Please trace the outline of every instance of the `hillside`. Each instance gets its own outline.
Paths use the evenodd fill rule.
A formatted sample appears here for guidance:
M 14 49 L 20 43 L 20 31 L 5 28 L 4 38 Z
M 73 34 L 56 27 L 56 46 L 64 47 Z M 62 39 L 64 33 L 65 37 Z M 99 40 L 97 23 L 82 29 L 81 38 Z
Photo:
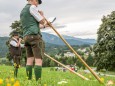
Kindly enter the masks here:
M 0 57 L 4 57 L 6 54 L 7 51 L 8 53 L 8 49 L 6 45 L 6 41 L 10 38 L 6 37 L 0 37 Z
M 69 36 L 67 36 L 63 35 L 63 36 L 70 45 L 84 45 L 85 44 L 90 45 L 96 43 L 96 40 L 94 39 L 85 39 L 77 38 Z M 58 45 L 65 45 L 61 39 L 57 36 L 50 34 L 46 33 L 42 33 L 43 37 L 43 38 L 45 41 L 45 42 Z
M 56 47 L 58 47 L 65 46 L 65 45 L 61 39 L 57 36 L 50 34 L 46 33 L 42 33 L 42 35 L 46 45 L 46 49 L 48 52 L 49 48 L 53 48 L 52 49 Z M 63 36 L 67 41 L 70 45 L 79 45 L 80 46 L 86 44 L 86 45 L 90 45 L 96 43 L 96 40 L 92 39 L 84 39 L 76 38 L 68 36 Z M 6 53 L 7 55 L 8 49 L 6 45 L 6 41 L 10 38 L 8 37 L 0 37 L 0 57 L 5 57 Z

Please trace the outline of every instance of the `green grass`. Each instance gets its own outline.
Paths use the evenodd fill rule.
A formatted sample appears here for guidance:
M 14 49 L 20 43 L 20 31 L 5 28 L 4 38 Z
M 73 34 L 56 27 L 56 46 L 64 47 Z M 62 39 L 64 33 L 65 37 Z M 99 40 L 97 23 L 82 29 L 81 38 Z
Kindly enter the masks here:
M 35 81 L 34 75 L 34 71 L 33 74 L 33 79 L 31 80 L 27 80 L 26 71 L 25 73 L 25 68 L 23 67 L 19 69 L 18 78 L 15 79 L 16 82 L 17 79 L 20 83 L 20 86 L 105 86 L 101 84 L 92 76 L 94 75 L 90 74 L 85 74 L 82 70 L 82 73 L 80 70 L 80 74 L 81 74 L 87 77 L 88 78 L 92 79 L 88 81 L 85 80 L 82 80 L 81 78 L 74 74 L 69 71 L 65 72 L 57 71 L 50 71 L 50 68 L 43 68 L 42 75 L 42 76 L 41 80 L 37 81 Z M 10 79 L 13 78 L 13 66 L 7 66 L 3 65 L 1 66 L 0 67 L 0 78 L 3 79 L 3 84 L 1 85 L 0 86 L 8 86 L 5 84 L 7 84 L 6 80 L 7 78 L 9 79 L 9 83 L 13 84 L 10 86 L 14 86 L 13 85 L 15 82 L 11 82 Z M 104 78 L 105 83 L 109 80 L 114 80 L 115 82 L 115 78 L 113 77 L 99 76 L 102 78 Z M 57 84 L 62 81 L 66 81 L 68 83 L 64 83 L 64 82 L 60 84 Z M 16 86 L 18 86 L 17 84 Z

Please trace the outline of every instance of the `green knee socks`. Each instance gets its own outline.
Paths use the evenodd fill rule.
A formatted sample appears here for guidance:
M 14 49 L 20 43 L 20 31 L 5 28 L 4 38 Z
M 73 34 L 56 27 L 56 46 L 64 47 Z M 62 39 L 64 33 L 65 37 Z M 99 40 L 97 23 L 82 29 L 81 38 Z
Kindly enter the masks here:
M 18 68 L 14 68 L 14 77 L 17 78 Z
M 29 80 L 33 79 L 32 78 L 32 66 L 31 65 L 27 65 L 26 67 L 26 71 L 28 79 Z
M 40 66 L 35 65 L 34 68 L 34 70 L 36 81 L 40 79 L 41 77 L 42 67 Z M 31 80 L 32 78 L 32 66 L 28 65 L 26 67 L 26 71 L 28 78 L 28 80 Z
M 40 66 L 35 65 L 34 68 L 34 70 L 36 81 L 40 79 L 41 79 L 42 67 Z

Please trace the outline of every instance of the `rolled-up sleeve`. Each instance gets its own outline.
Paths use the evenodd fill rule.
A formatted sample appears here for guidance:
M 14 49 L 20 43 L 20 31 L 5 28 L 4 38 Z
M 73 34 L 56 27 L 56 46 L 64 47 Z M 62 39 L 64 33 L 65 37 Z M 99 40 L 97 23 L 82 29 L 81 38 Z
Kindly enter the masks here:
M 38 22 L 42 20 L 43 19 L 41 15 L 38 13 L 38 9 L 35 5 L 31 5 L 30 9 L 30 13 Z

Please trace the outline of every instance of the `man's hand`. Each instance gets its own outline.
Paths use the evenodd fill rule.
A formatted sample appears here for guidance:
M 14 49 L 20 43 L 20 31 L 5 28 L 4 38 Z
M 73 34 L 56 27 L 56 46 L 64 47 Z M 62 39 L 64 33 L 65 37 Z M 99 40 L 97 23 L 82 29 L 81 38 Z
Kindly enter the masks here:
M 46 27 L 50 27 L 50 26 L 46 24 L 45 27 L 46 29 Z
M 21 40 L 23 39 L 19 38 L 19 42 L 23 41 Z
M 39 28 L 40 26 L 40 29 L 44 29 L 45 28 L 50 27 L 49 24 L 46 23 L 44 26 L 44 24 L 40 24 Z
M 40 23 L 40 28 L 44 28 L 49 27 L 49 24 L 47 24 L 52 22 L 47 22 L 44 17 L 44 15 L 42 11 L 38 11 L 39 13 L 43 18 L 39 23 Z

